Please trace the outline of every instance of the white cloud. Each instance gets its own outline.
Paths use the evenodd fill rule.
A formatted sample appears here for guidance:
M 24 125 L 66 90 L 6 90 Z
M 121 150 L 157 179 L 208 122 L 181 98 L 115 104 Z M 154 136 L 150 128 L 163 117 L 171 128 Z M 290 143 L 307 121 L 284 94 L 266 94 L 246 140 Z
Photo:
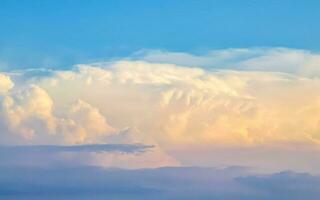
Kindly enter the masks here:
M 210 52 L 205 58 L 206 67 L 213 63 L 213 67 L 222 67 L 215 70 L 177 65 L 174 53 L 167 58 L 160 57 L 157 63 L 163 59 L 174 64 L 152 63 L 154 58 L 146 56 L 147 61 L 125 61 L 79 65 L 72 70 L 60 71 L 52 71 L 45 76 L 35 76 L 31 78 L 22 71 L 19 76 L 15 76 L 16 82 L 14 89 L 5 89 L 1 97 L 1 118 L 4 138 L 14 135 L 20 135 L 31 143 L 55 143 L 72 144 L 117 142 L 122 143 L 130 143 L 134 142 L 157 145 L 162 158 L 172 164 L 177 161 L 165 153 L 169 150 L 199 148 L 257 147 L 275 144 L 303 144 L 317 147 L 320 141 L 320 81 L 318 77 L 318 54 L 299 50 L 281 49 L 241 49 Z M 201 64 L 202 56 L 195 58 L 186 54 L 179 54 L 179 63 L 190 61 Z M 109 157 L 105 162 L 115 159 Z M 29 87 L 23 86 L 29 84 L 33 85 Z M 117 162 L 122 163 L 121 157 Z M 230 71 L 230 66 L 234 66 Z
M 15 135 L 20 135 L 22 139 L 32 143 L 46 143 L 59 142 L 72 144 L 77 143 L 90 143 L 96 141 L 101 136 L 105 136 L 115 131 L 107 122 L 103 115 L 99 111 L 98 109 L 83 101 L 79 100 L 67 105 L 63 105 L 63 109 L 59 110 L 55 110 L 54 103 L 51 97 L 45 90 L 38 86 L 34 85 L 27 86 L 29 87 L 19 89 L 2 96 L 2 103 L 0 112 L 4 127 L 11 133 Z
M 51 107 L 45 116 L 50 120 L 50 112 L 54 117 L 58 127 L 65 127 L 61 132 L 65 132 L 70 142 L 90 142 L 97 138 L 115 133 L 126 127 L 135 127 L 141 131 L 144 139 L 152 138 L 156 142 L 165 146 L 186 145 L 253 145 L 281 141 L 294 141 L 318 143 L 318 136 L 319 96 L 316 92 L 320 86 L 320 82 L 316 79 L 311 79 L 295 75 L 266 72 L 224 71 L 211 72 L 198 68 L 183 67 L 170 64 L 153 64 L 145 62 L 125 61 L 126 62 L 104 63 L 89 65 L 82 65 L 71 71 L 58 71 L 51 76 L 35 80 L 39 86 L 45 90 L 55 103 L 55 115 Z
M 0 94 L 5 93 L 14 87 L 14 84 L 8 75 L 2 74 L 0 74 Z
M 128 61 L 122 62 L 81 66 L 77 71 L 61 71 L 48 78 L 41 78 L 38 84 L 48 92 L 57 104 L 57 109 L 80 99 L 96 107 L 93 115 L 102 129 L 108 130 L 104 127 L 113 127 L 118 130 L 127 127 L 136 127 L 148 138 L 153 138 L 154 141 L 170 148 L 178 145 L 254 145 L 280 141 L 293 142 L 306 142 L 317 143 L 319 104 L 319 96 L 315 91 L 319 90 L 320 84 L 318 80 L 286 74 L 267 72 L 223 71 L 210 72 L 199 68 L 191 68 L 172 65 Z M 107 117 L 109 125 L 104 125 L 103 116 Z M 91 132 L 101 133 L 106 131 L 96 130 Z M 95 126 L 88 125 L 90 130 Z M 49 84 L 53 79 L 55 84 Z M 81 127 L 82 123 L 77 123 Z M 82 116 L 78 114 L 73 116 Z M 76 120 L 69 116 L 70 119 Z
M 150 62 L 161 63 L 167 63 L 176 64 L 184 66 L 203 67 L 210 69 L 230 69 L 241 70 L 258 71 L 281 72 L 297 74 L 310 77 L 319 76 L 320 74 L 320 54 L 318 53 L 305 50 L 282 48 L 253 48 L 251 49 L 231 49 L 211 51 L 205 54 L 198 54 L 198 55 L 186 53 L 161 51 L 162 50 L 149 50 L 141 51 L 133 55 L 133 59 L 142 59 Z
M 54 129 L 54 117 L 52 116 L 53 102 L 48 94 L 44 90 L 37 86 L 31 85 L 30 87 L 5 95 L 2 100 L 1 111 L 1 115 L 8 128 L 11 132 L 20 134 L 23 138 L 27 139 L 31 139 L 36 134 L 37 130 L 49 133 Z
M 116 131 L 115 129 L 108 124 L 105 118 L 98 109 L 85 102 L 80 99 L 70 106 L 69 111 L 67 115 L 67 119 L 72 121 L 75 124 L 72 124 L 71 128 L 74 129 L 71 134 L 67 132 L 67 141 L 73 141 L 77 143 L 88 143 L 95 142 L 99 137 L 108 135 Z M 62 126 L 66 126 L 63 123 Z M 70 127 L 66 127 L 69 129 L 70 131 Z M 71 124 L 66 124 L 69 125 Z

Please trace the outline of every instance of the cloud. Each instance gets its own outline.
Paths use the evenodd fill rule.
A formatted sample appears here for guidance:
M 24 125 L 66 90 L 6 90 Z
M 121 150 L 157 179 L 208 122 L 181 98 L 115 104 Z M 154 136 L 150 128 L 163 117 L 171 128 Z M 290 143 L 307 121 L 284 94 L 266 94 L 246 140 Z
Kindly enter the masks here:
M 208 167 L 213 166 L 223 167 L 235 165 L 246 166 L 250 166 L 258 172 L 269 173 L 277 172 L 285 170 L 293 170 L 297 172 L 306 172 L 314 174 L 319 174 L 319 170 L 318 166 L 320 165 L 319 154 L 319 150 L 317 147 L 306 144 L 287 144 L 281 143 L 279 144 L 272 144 L 243 147 L 218 147 L 214 146 L 201 148 L 196 148 L 192 147 L 169 151 L 169 154 L 176 158 L 178 158 L 182 166 L 186 165 L 193 166 L 204 166 Z
M 80 143 L 84 141 L 89 142 L 95 140 L 97 136 L 105 135 L 115 130 L 106 122 L 104 117 L 99 111 L 98 109 L 81 100 L 70 103 L 60 116 L 56 115 L 54 111 L 54 102 L 48 93 L 39 86 L 33 84 L 27 87 L 23 87 L 16 90 L 3 96 L 2 99 L 1 115 L 5 126 L 10 133 L 21 136 L 24 139 L 28 141 L 33 141 L 46 142 L 46 135 L 52 139 L 57 140 L 61 140 L 70 143 Z M 61 138 L 57 137 L 60 133 Z
M 121 62 L 93 65 L 82 65 L 76 71 L 59 72 L 53 77 L 40 79 L 39 85 L 47 90 L 57 103 L 63 105 L 81 99 L 99 108 L 100 112 L 110 120 L 110 124 L 117 129 L 127 127 L 136 127 L 145 134 L 145 140 L 149 137 L 166 146 L 193 145 L 256 145 L 277 142 L 287 142 L 318 143 L 317 135 L 319 107 L 318 94 L 313 92 L 318 90 L 320 86 L 318 79 L 303 78 L 298 76 L 268 72 L 228 71 L 211 72 L 198 68 L 191 68 L 165 64 L 155 64 L 139 61 Z M 68 93 L 73 95 L 61 95 L 61 91 Z M 49 84 L 54 81 L 54 85 Z
M 154 168 L 166 166 L 178 166 L 181 164 L 154 145 L 136 144 L 88 144 L 86 145 L 23 145 L 11 146 L 13 145 L 0 146 L 0 157 L 1 161 L 0 166 L 23 167 L 39 167 L 43 168 L 50 167 L 71 167 L 88 166 L 113 167 L 126 169 L 149 168 Z
M 77 137 L 76 141 L 82 143 L 96 140 L 97 137 L 101 136 L 105 136 L 115 131 L 113 127 L 108 124 L 105 118 L 98 109 L 87 103 L 81 100 L 78 100 L 70 106 L 69 111 L 67 115 L 67 120 L 72 120 L 75 124 L 70 125 L 73 130 L 67 137 L 66 139 L 70 141 L 74 141 Z M 62 126 L 66 126 L 63 123 Z M 71 127 L 66 127 L 69 128 Z
M 15 146 L 0 146 L 0 153 L 50 153 L 71 152 L 92 152 L 96 153 L 105 152 L 109 152 L 132 153 L 141 153 L 153 148 L 154 147 L 150 145 L 136 144 L 89 144 L 85 145 L 69 145 L 65 146 L 61 145 L 29 145 L 25 146 L 21 145 Z
M 160 63 L 170 63 L 184 66 L 203 67 L 210 69 L 225 69 L 242 70 L 257 71 L 280 72 L 296 74 L 310 77 L 319 76 L 320 74 L 320 55 L 319 53 L 306 50 L 283 48 L 252 48 L 250 49 L 226 49 L 210 51 L 205 54 L 194 54 L 179 52 L 170 52 L 159 50 L 146 50 L 140 51 L 133 55 L 133 59 L 142 59 L 149 62 Z
M 320 194 L 319 181 L 320 177 L 307 174 L 302 174 L 291 172 L 284 172 L 275 174 L 263 175 L 258 175 L 245 168 L 233 167 L 223 169 L 207 168 L 167 168 L 128 170 L 106 169 L 90 167 L 56 168 L 15 168 L 1 167 L 0 184 L 0 197 L 18 199 L 50 198 L 69 199 L 151 199 L 184 199 L 188 200 L 203 199 L 253 200 L 259 199 L 294 200 L 315 200 Z
M 14 84 L 8 75 L 2 74 L 0 74 L 0 94 L 5 93 L 11 89 L 13 88 Z
M 27 88 L 11 94 L 3 96 L 1 108 L 1 115 L 3 120 L 9 131 L 16 133 L 20 135 L 26 139 L 31 139 L 34 135 L 37 128 L 44 127 L 43 131 L 48 132 L 52 132 L 54 120 L 53 115 L 52 117 L 53 102 L 48 94 L 44 90 L 39 87 L 35 85 L 31 85 Z
M 302 50 L 277 48 L 275 49 L 235 49 L 210 52 L 205 57 L 209 60 L 201 61 L 203 56 L 180 54 L 179 63 L 174 60 L 176 53 L 167 53 L 156 59 L 145 53 L 129 59 L 112 62 L 77 65 L 71 70 L 49 70 L 47 74 L 42 68 L 40 75 L 34 70 L 14 72 L 7 73 L 15 86 L 5 90 L 1 95 L 0 123 L 2 144 L 54 144 L 66 145 L 98 143 L 139 143 L 156 145 L 162 165 L 167 162 L 177 164 L 183 157 L 173 156 L 167 152 L 194 150 L 208 150 L 237 148 L 242 149 L 250 148 L 255 149 L 268 148 L 272 150 L 277 144 L 281 153 L 287 148 L 306 147 L 305 154 L 319 151 L 319 132 L 320 96 L 318 92 L 320 88 L 320 82 L 317 76 L 318 54 Z M 304 163 L 296 163 L 291 167 L 295 169 L 313 170 L 309 160 Z M 237 159 L 231 158 L 229 164 L 238 164 Z M 117 162 L 124 166 L 125 161 L 118 158 Z M 194 155 L 194 160 L 188 163 L 195 163 L 198 157 Z M 289 152 L 288 157 L 294 156 L 295 152 Z M 196 67 L 197 62 L 205 67 Z M 137 62 L 136 58 L 144 59 Z M 106 158 L 105 163 L 111 161 Z M 168 60 L 166 54 L 170 55 Z M 289 164 L 290 159 L 286 158 Z
M 320 176 L 311 176 L 310 174 L 304 173 L 305 174 L 290 172 L 282 172 L 265 176 L 257 176 L 239 177 L 235 179 L 242 184 L 248 186 L 253 189 L 257 191 L 258 195 L 266 199 L 314 199 L 319 194 L 320 190 L 319 184 L 320 184 Z

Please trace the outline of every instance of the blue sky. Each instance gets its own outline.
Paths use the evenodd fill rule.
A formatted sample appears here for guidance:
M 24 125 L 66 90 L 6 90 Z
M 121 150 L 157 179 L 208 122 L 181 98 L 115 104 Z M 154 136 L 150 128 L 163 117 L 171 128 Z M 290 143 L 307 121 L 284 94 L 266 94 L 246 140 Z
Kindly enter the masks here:
M 231 0 L 227 1 L 207 0 L 196 1 L 192 0 L 181 1 L 175 0 L 152 1 L 144 0 L 131 1 L 117 0 L 102 1 L 98 0 L 81 0 L 77 1 L 67 0 L 39 0 L 29 1 L 1 0 L 0 5 L 0 28 L 0 63 L 5 69 L 39 67 L 63 68 L 78 63 L 85 63 L 130 55 L 134 52 L 143 49 L 163 49 L 170 51 L 200 53 L 215 49 L 261 47 L 279 47 L 295 48 L 319 51 L 320 47 L 320 28 L 318 24 L 320 2 L 315 0 L 303 1 L 276 0 L 242 1 Z

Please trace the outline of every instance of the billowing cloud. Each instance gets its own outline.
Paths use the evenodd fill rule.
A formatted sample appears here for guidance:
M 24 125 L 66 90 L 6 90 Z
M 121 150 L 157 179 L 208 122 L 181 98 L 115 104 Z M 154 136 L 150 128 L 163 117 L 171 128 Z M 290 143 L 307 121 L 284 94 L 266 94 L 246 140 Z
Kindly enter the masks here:
M 62 127 L 68 129 L 62 131 L 68 134 L 66 138 L 68 141 L 79 143 L 94 142 L 97 138 L 105 136 L 115 131 L 107 122 L 105 118 L 98 109 L 87 103 L 81 100 L 77 100 L 76 102 L 70 105 L 69 111 L 67 115 L 67 119 L 63 119 Z M 65 124 L 64 122 L 68 120 L 72 123 L 70 124 Z
M 106 122 L 104 117 L 99 111 L 98 109 L 85 102 L 80 100 L 70 103 L 62 113 L 55 114 L 53 100 L 47 92 L 39 86 L 33 84 L 27 87 L 23 87 L 7 94 L 2 97 L 1 113 L 3 125 L 6 129 L 6 130 L 14 135 L 19 135 L 27 141 L 45 143 L 53 139 L 61 142 L 65 141 L 67 143 L 80 143 L 86 140 L 86 142 L 92 142 L 96 136 L 105 135 L 115 130 Z M 50 137 L 52 138 L 46 138 L 46 136 Z
M 30 85 L 30 87 L 3 96 L 2 99 L 1 112 L 2 120 L 5 124 L 10 132 L 17 134 L 26 139 L 31 139 L 34 135 L 37 129 L 41 129 L 41 131 L 45 131 L 46 133 L 50 133 L 54 127 L 54 120 L 52 115 L 53 103 L 49 95 L 44 90 L 39 87 L 35 85 Z
M 319 117 L 319 96 L 316 92 L 320 86 L 318 79 L 313 79 L 286 74 L 262 72 L 222 71 L 212 72 L 197 68 L 190 68 L 164 64 L 152 64 L 140 61 L 136 62 L 125 61 L 108 64 L 90 65 L 80 65 L 77 71 L 57 72 L 57 74 L 49 78 L 42 78 L 39 85 L 47 91 L 53 97 L 55 101 L 62 105 L 81 99 L 99 108 L 101 112 L 109 119 L 111 124 L 118 129 L 126 127 L 136 127 L 143 132 L 144 139 L 151 138 L 161 144 L 168 147 L 183 145 L 256 145 L 277 142 L 287 142 L 318 143 Z M 68 95 L 61 95 L 62 90 Z
M 4 93 L 8 91 L 12 88 L 13 88 L 14 84 L 8 75 L 2 74 L 0 74 L 0 94 Z
M 139 55 L 140 61 L 126 60 L 111 62 L 78 65 L 69 70 L 52 70 L 44 75 L 39 75 L 33 70 L 32 76 L 25 72 L 11 73 L 11 79 L 15 81 L 15 88 L 4 90 L 1 96 L 1 113 L 2 143 L 55 144 L 118 143 L 140 143 L 156 145 L 163 160 L 167 160 L 171 163 L 180 163 L 172 155 L 168 155 L 168 151 L 225 148 L 270 148 L 279 147 L 279 151 L 302 146 L 316 152 L 320 141 L 320 93 L 319 95 L 320 83 L 317 72 L 319 55 L 310 51 L 280 49 L 237 49 L 212 52 L 203 57 L 178 54 L 179 59 L 175 60 L 177 53 L 167 53 L 157 58 L 162 52 Z M 315 169 L 306 165 L 302 169 Z M 202 64 L 206 67 L 190 67 Z

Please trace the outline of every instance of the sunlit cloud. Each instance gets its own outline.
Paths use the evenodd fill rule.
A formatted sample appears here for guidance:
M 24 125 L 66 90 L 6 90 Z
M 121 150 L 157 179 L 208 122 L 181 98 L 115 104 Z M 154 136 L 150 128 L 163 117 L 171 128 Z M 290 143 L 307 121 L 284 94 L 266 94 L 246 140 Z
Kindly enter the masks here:
M 165 160 L 174 165 L 180 163 L 178 158 L 167 152 L 203 149 L 229 148 L 266 148 L 273 149 L 276 144 L 278 150 L 302 146 L 313 151 L 317 151 L 320 137 L 319 132 L 320 101 L 318 72 L 319 54 L 302 50 L 277 48 L 273 49 L 235 49 L 210 52 L 204 56 L 156 51 L 139 53 L 129 58 L 117 61 L 78 65 L 70 70 L 55 70 L 36 72 L 38 70 L 9 72 L 1 76 L 4 80 L 1 86 L 1 114 L 2 144 L 62 144 L 66 145 L 100 143 L 139 143 L 155 145 Z M 300 169 L 311 169 L 306 164 Z M 240 164 L 232 161 L 227 164 Z

